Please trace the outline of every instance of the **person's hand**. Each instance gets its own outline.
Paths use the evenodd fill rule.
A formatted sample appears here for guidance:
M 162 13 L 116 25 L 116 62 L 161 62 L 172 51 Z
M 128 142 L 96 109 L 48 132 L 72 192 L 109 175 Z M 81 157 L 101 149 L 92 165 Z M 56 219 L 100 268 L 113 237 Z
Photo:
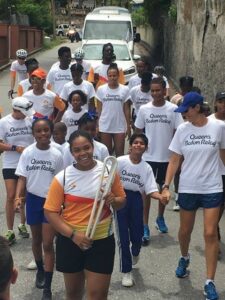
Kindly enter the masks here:
M 18 210 L 20 211 L 24 206 L 25 202 L 25 197 L 16 197 L 15 200 L 14 205 L 14 209 L 15 211 Z
M 127 128 L 126 134 L 127 140 L 129 140 L 131 136 L 131 128 L 129 125 Z
M 105 194 L 104 201 L 105 199 L 105 204 L 108 206 L 113 205 L 111 204 L 115 203 L 115 195 L 111 192 L 109 192 L 106 196 Z
M 8 91 L 8 97 L 9 99 L 13 99 L 14 90 L 12 89 Z
M 72 240 L 81 250 L 86 250 L 90 248 L 92 246 L 93 240 L 87 237 L 86 236 L 84 232 L 78 232 L 76 231 Z
M 21 146 L 16 146 L 16 152 L 21 153 L 24 151 L 25 147 Z
M 170 193 L 169 189 L 163 189 L 161 195 L 162 197 L 160 201 L 162 204 L 166 205 L 168 204 L 171 197 L 171 193 Z

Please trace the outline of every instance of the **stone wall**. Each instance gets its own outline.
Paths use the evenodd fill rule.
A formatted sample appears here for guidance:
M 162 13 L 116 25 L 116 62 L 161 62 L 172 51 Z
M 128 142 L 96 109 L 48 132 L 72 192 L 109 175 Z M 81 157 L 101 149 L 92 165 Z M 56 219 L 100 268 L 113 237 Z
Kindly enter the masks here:
M 164 26 L 164 64 L 170 77 L 177 83 L 180 76 L 187 75 L 193 76 L 195 80 L 194 85 L 198 86 L 209 103 L 212 103 L 215 93 L 219 90 L 225 90 L 225 4 L 225 0 L 177 0 L 177 23 L 175 24 L 166 18 Z

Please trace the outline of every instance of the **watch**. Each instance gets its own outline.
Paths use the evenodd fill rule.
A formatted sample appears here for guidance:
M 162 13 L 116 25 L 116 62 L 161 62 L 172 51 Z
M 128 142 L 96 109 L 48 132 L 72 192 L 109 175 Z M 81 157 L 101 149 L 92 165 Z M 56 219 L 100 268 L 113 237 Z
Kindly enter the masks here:
M 162 185 L 162 190 L 167 189 L 169 189 L 169 185 L 165 184 Z

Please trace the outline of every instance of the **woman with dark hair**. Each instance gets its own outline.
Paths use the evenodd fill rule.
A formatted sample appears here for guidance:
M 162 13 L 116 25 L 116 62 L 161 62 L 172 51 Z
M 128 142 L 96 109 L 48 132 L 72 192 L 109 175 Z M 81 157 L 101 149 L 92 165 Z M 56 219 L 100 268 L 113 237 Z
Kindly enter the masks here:
M 103 45 L 102 54 L 102 63 L 94 68 L 92 67 L 91 67 L 88 78 L 88 81 L 92 82 L 97 90 L 99 86 L 100 86 L 108 82 L 108 76 L 107 71 L 111 63 L 115 62 L 116 57 L 114 53 L 114 49 L 112 43 L 108 43 Z M 120 84 L 124 84 L 125 82 L 123 71 L 120 68 L 119 73 L 119 79 L 118 79 Z
M 190 92 L 185 95 L 182 103 L 175 111 L 183 114 L 187 122 L 180 125 L 177 129 L 169 148 L 172 153 L 167 170 L 165 181 L 163 188 L 162 195 L 170 198 L 169 186 L 182 160 L 179 188 L 178 203 L 180 207 L 180 218 L 179 239 L 181 254 L 176 272 L 176 277 L 183 278 L 189 275 L 187 269 L 190 262 L 189 247 L 191 236 L 195 221 L 196 212 L 199 207 L 203 207 L 205 249 L 206 265 L 206 280 L 204 288 L 204 293 L 207 300 L 215 300 L 219 298 L 215 287 L 214 280 L 216 271 L 219 247 L 217 229 L 221 205 L 223 204 L 223 187 L 221 173 L 221 159 L 225 165 L 225 126 L 224 122 L 220 122 L 206 117 L 204 113 L 203 97 L 195 92 Z
M 112 141 L 114 143 L 114 147 L 116 156 L 120 156 L 124 154 L 125 137 L 126 135 L 129 137 L 131 132 L 130 117 L 130 108 L 128 100 L 130 96 L 128 87 L 120 84 L 119 81 L 119 70 L 116 63 L 112 63 L 107 70 L 108 82 L 100 87 L 97 91 L 96 97 L 97 99 L 97 108 L 99 116 L 99 131 L 101 135 L 101 141 L 106 145 L 111 155 L 113 151 Z
M 56 269 L 63 273 L 65 283 L 67 300 L 82 300 L 86 280 L 86 295 L 87 299 L 99 299 L 106 300 L 107 298 L 110 281 L 114 263 L 115 247 L 112 224 L 113 216 L 111 208 L 118 210 L 124 205 L 125 194 L 117 173 L 112 185 L 111 192 L 106 195 L 101 219 L 97 226 L 93 239 L 88 238 L 85 234 L 91 213 L 98 185 L 99 186 L 103 163 L 93 159 L 93 139 L 86 131 L 76 131 L 70 137 L 70 150 L 76 163 L 67 167 L 66 169 L 55 176 L 50 187 L 45 207 L 45 214 L 49 222 L 58 233 L 56 244 Z M 107 169 L 104 177 L 107 181 L 108 175 Z M 64 208 L 60 216 L 62 204 Z

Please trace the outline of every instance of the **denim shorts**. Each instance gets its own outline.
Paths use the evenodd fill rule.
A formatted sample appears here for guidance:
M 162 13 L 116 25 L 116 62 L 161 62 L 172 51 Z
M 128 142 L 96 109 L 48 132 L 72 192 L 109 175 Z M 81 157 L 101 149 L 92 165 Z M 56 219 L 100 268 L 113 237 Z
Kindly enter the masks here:
M 183 193 L 179 193 L 178 196 L 178 203 L 181 208 L 188 211 L 192 211 L 196 210 L 201 207 L 204 208 L 214 208 L 219 207 L 224 204 L 223 203 L 223 192 L 218 192 L 220 193 L 203 194 Z
M 26 210 L 27 224 L 30 225 L 38 225 L 44 223 L 48 223 L 48 222 L 44 215 L 44 208 L 45 198 L 40 197 L 31 193 L 27 192 L 26 197 Z

